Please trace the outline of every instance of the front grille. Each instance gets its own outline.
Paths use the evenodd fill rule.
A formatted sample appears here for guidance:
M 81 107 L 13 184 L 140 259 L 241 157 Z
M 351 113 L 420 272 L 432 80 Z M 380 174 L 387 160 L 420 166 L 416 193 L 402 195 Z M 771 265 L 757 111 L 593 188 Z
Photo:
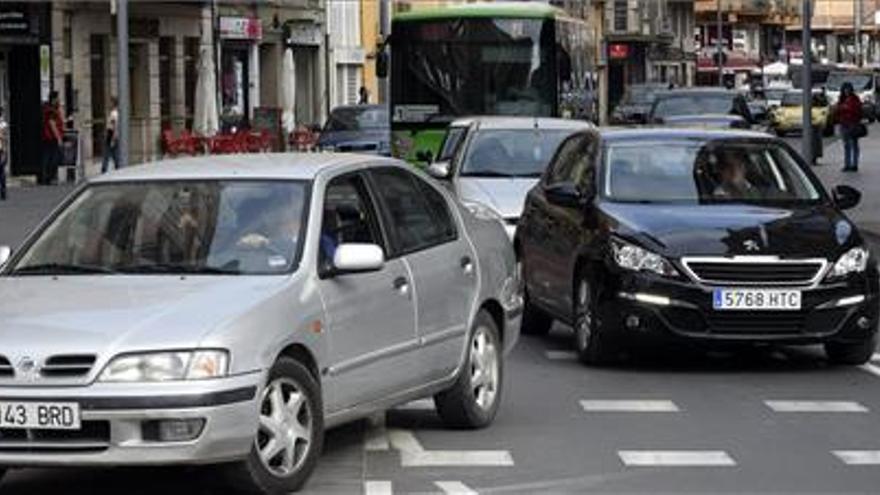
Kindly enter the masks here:
M 769 311 L 755 312 L 718 312 L 708 315 L 708 331 L 712 333 L 732 335 L 739 334 L 759 334 L 763 335 L 786 334 L 797 334 L 805 331 L 805 315 L 800 312 Z
M 14 376 L 14 370 L 12 365 L 8 359 L 4 356 L 0 356 L 0 377 L 10 377 Z
M 785 261 L 777 260 L 756 262 L 752 261 L 739 261 L 734 258 L 728 260 L 682 260 L 686 266 L 700 282 L 715 284 L 803 284 L 810 283 L 818 277 L 825 264 L 823 260 L 797 261 Z
M 54 453 L 85 452 L 98 452 L 108 449 L 110 442 L 110 421 L 83 421 L 79 430 L 55 430 L 33 429 L 28 430 L 14 429 L 0 429 L 0 452 Z
M 54 378 L 70 378 L 83 376 L 88 374 L 95 362 L 96 358 L 94 355 L 56 355 L 47 359 L 40 372 L 43 377 Z
M 807 311 L 718 311 L 710 310 L 706 313 L 695 309 L 670 307 L 663 310 L 663 317 L 669 325 L 684 333 L 724 336 L 746 336 L 759 337 L 764 336 L 787 337 L 826 335 L 837 331 L 846 316 L 846 308 L 841 308 Z

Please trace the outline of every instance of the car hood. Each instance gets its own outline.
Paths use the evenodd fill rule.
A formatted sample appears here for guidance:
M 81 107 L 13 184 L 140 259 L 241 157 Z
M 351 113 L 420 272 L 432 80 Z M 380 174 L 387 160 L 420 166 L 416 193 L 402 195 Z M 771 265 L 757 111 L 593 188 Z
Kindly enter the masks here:
M 0 277 L 0 338 L 3 354 L 39 356 L 57 353 L 81 353 L 105 356 L 124 352 L 157 349 L 180 349 L 197 347 L 202 339 L 212 331 L 253 309 L 285 286 L 280 277 L 170 276 L 69 276 L 60 277 L 25 276 L 21 277 Z
M 859 234 L 851 222 L 833 208 L 825 205 L 791 208 L 745 205 L 673 205 L 608 203 L 602 206 L 612 232 L 635 239 L 649 248 L 669 257 L 696 256 L 777 255 L 783 257 L 836 257 L 852 245 L 862 242 Z M 746 247 L 747 243 L 752 245 L 752 250 Z
M 486 178 L 462 177 L 457 179 L 457 194 L 462 201 L 480 202 L 494 208 L 504 219 L 515 219 L 520 217 L 528 191 L 538 182 L 538 178 Z
M 318 141 L 318 146 L 326 146 L 330 145 L 335 146 L 372 143 L 374 144 L 390 142 L 390 130 L 384 129 L 376 129 L 374 130 L 334 131 L 322 132 Z

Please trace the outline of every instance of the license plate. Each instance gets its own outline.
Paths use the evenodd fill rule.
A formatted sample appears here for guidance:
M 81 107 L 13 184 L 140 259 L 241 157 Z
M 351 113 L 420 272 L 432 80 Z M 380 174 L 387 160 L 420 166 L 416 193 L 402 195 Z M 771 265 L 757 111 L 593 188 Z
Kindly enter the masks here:
M 801 290 L 763 289 L 714 289 L 713 294 L 713 309 L 718 310 L 773 310 L 796 311 L 801 309 Z
M 79 403 L 33 402 L 0 401 L 0 428 L 19 429 L 75 430 L 80 429 L 81 424 Z

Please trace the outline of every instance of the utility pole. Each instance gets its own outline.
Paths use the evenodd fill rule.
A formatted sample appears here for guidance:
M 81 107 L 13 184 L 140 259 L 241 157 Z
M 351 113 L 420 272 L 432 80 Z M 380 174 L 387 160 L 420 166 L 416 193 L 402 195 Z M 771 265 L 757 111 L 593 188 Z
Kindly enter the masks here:
M 863 67 L 863 57 L 862 55 L 863 51 L 861 35 L 862 27 L 862 0 L 855 0 L 853 6 L 854 9 L 853 14 L 854 37 L 855 61 L 858 67 Z
M 803 54 L 802 79 L 803 102 L 802 123 L 803 132 L 802 141 L 802 152 L 804 159 L 812 165 L 814 156 L 813 143 L 812 108 L 812 39 L 811 27 L 812 15 L 811 0 L 803 0 L 802 11 L 802 50 Z
M 117 27 L 117 90 L 118 114 L 117 129 L 119 168 L 123 168 L 129 166 L 130 122 L 129 47 L 128 18 L 128 0 L 115 0 Z
M 379 31 L 380 37 L 384 46 L 385 53 L 391 58 L 390 47 L 387 42 L 391 33 L 391 25 L 392 11 L 391 0 L 379 0 Z M 379 100 L 387 105 L 390 100 L 390 83 L 389 85 L 390 74 L 384 78 L 379 78 L 379 83 L 378 88 L 380 95 Z
M 718 71 L 719 86 L 724 86 L 723 76 L 724 74 L 724 59 L 722 39 L 723 20 L 722 11 L 722 0 L 717 0 L 716 35 L 716 51 Z

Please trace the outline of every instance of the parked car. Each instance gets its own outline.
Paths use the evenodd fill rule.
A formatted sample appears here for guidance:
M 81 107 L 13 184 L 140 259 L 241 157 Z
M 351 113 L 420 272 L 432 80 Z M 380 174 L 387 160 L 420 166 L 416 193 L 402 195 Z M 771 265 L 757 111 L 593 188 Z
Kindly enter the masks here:
M 781 105 L 771 112 L 770 127 L 776 134 L 781 136 L 793 132 L 803 132 L 803 90 L 792 90 L 785 94 Z M 826 136 L 833 135 L 834 127 L 828 98 L 820 92 L 814 92 L 812 99 L 812 124 L 816 130 Z
M 387 106 L 381 105 L 354 105 L 337 107 L 332 110 L 324 127 L 321 131 L 317 145 L 318 149 L 324 151 L 350 152 L 374 154 L 390 156 L 391 152 L 390 143 L 391 136 L 389 114 Z
M 851 83 L 856 93 L 862 101 L 862 109 L 864 118 L 869 122 L 872 123 L 878 120 L 878 96 L 880 96 L 880 86 L 878 86 L 878 79 L 880 75 L 868 70 L 835 70 L 830 73 L 824 86 L 831 104 L 836 105 L 839 100 L 841 89 L 844 83 Z
M 772 109 L 781 105 L 784 95 L 793 89 L 793 86 L 790 82 L 786 83 L 778 81 L 772 81 L 764 91 L 765 96 L 768 108 L 772 110 Z
M 128 169 L 100 177 L 79 190 L 9 259 L 9 248 L 0 249 L 0 337 L 0 467 L 234 463 L 221 469 L 237 487 L 278 495 L 301 488 L 318 461 L 325 429 L 419 397 L 433 397 L 440 417 L 455 427 L 482 427 L 491 423 L 499 407 L 504 377 L 503 354 L 517 342 L 521 309 L 514 254 L 504 230 L 492 219 L 478 218 L 425 175 L 396 160 L 355 155 L 291 154 L 197 158 Z
M 686 127 L 695 127 L 749 129 L 754 122 L 745 95 L 735 91 L 716 88 L 684 88 L 658 93 L 648 119 L 649 123 Z
M 710 344 L 822 344 L 832 363 L 859 364 L 868 361 L 875 350 L 878 320 L 878 269 L 857 227 L 841 212 L 858 204 L 861 194 L 850 186 L 838 186 L 829 194 L 798 154 L 780 139 L 758 132 L 661 129 L 582 131 L 565 140 L 538 185 L 530 191 L 515 242 L 525 287 L 523 331 L 538 335 L 547 331 L 554 319 L 574 326 L 576 352 L 585 363 L 603 363 L 616 359 L 619 350 L 653 336 Z
M 429 173 L 446 184 L 464 203 L 486 209 L 504 223 L 511 240 L 520 216 L 526 194 L 537 181 L 554 154 L 559 143 L 575 131 L 592 128 L 592 124 L 582 121 L 546 118 L 518 117 L 479 117 L 453 122 L 449 128 L 440 155 L 444 160 L 433 163 L 428 169 Z M 447 143 L 459 142 L 452 154 L 447 157 Z
M 625 92 L 623 98 L 611 114 L 610 123 L 614 125 L 645 124 L 658 92 L 669 89 L 669 85 L 664 83 L 647 83 L 645 84 L 634 84 L 629 86 Z

